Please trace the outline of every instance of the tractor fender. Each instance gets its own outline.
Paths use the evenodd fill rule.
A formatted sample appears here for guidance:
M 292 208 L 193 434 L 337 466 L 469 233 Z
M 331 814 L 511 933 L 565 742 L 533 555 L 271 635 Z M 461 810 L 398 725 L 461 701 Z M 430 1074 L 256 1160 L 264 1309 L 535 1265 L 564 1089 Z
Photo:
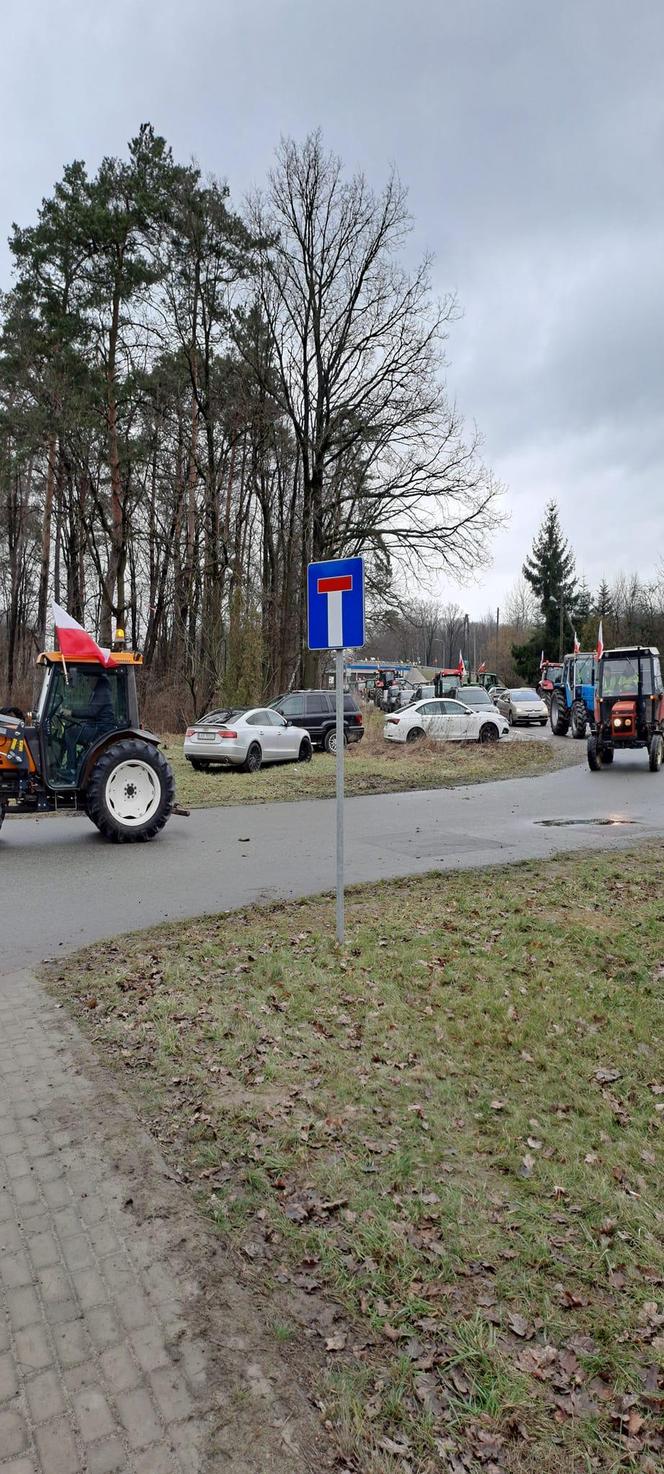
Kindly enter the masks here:
M 81 790 L 86 788 L 92 770 L 97 760 L 102 753 L 117 742 L 129 738 L 139 739 L 152 746 L 158 747 L 162 744 L 160 737 L 146 730 L 134 728 L 118 728 L 104 734 L 90 749 L 87 754 L 80 774 L 78 786 Z

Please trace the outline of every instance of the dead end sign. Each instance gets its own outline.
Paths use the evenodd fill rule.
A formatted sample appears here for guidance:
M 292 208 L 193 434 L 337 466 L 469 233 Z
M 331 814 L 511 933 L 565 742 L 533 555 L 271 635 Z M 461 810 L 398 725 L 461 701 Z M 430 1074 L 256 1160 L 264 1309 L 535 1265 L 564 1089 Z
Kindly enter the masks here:
M 311 650 L 358 648 L 364 645 L 365 635 L 364 596 L 364 562 L 362 558 L 349 558 L 315 563 L 308 565 L 308 645 Z

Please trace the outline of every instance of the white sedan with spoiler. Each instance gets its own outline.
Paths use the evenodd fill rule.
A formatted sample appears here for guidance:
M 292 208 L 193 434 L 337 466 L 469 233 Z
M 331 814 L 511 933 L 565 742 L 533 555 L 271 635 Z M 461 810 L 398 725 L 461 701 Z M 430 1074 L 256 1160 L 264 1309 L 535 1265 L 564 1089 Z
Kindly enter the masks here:
M 312 743 L 307 731 L 291 724 L 276 710 L 263 708 L 222 708 L 208 713 L 187 729 L 184 741 L 184 755 L 196 771 L 204 771 L 216 765 L 230 765 L 248 772 L 256 772 L 265 763 L 289 761 L 309 762 L 312 756 Z

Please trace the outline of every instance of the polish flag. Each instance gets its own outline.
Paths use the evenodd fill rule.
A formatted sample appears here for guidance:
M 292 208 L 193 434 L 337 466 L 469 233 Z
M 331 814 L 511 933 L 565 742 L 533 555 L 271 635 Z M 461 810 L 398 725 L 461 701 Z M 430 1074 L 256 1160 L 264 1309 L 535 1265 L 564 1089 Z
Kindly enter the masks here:
M 459 662 L 457 669 L 457 673 L 462 680 L 465 673 L 465 666 L 462 653 L 460 651 Z
M 574 637 L 573 650 L 574 655 L 580 653 L 580 644 L 578 636 L 575 629 L 573 632 Z
M 486 672 L 486 662 L 482 662 L 478 668 L 478 674 L 482 674 Z
M 603 632 L 603 627 L 601 619 L 600 621 L 597 639 L 596 655 L 598 660 L 602 657 L 604 651 Z
M 117 664 L 109 650 L 99 646 L 93 638 L 84 630 L 82 626 L 54 601 L 52 607 L 54 623 L 60 649 L 65 659 L 94 659 L 105 667 L 113 666 Z
M 544 666 L 545 662 L 544 652 L 543 649 L 541 653 L 540 666 L 540 670 L 542 670 Z

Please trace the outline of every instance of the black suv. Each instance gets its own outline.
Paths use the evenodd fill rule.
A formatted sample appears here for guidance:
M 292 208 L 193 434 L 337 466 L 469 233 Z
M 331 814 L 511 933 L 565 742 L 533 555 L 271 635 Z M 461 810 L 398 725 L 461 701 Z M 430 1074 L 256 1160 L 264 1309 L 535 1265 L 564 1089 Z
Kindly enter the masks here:
M 309 734 L 313 745 L 333 753 L 336 749 L 336 706 L 336 695 L 334 691 L 310 690 L 287 693 L 269 704 L 294 725 L 304 728 Z M 345 742 L 358 742 L 364 735 L 363 718 L 355 698 L 349 694 L 344 695 L 344 720 Z

